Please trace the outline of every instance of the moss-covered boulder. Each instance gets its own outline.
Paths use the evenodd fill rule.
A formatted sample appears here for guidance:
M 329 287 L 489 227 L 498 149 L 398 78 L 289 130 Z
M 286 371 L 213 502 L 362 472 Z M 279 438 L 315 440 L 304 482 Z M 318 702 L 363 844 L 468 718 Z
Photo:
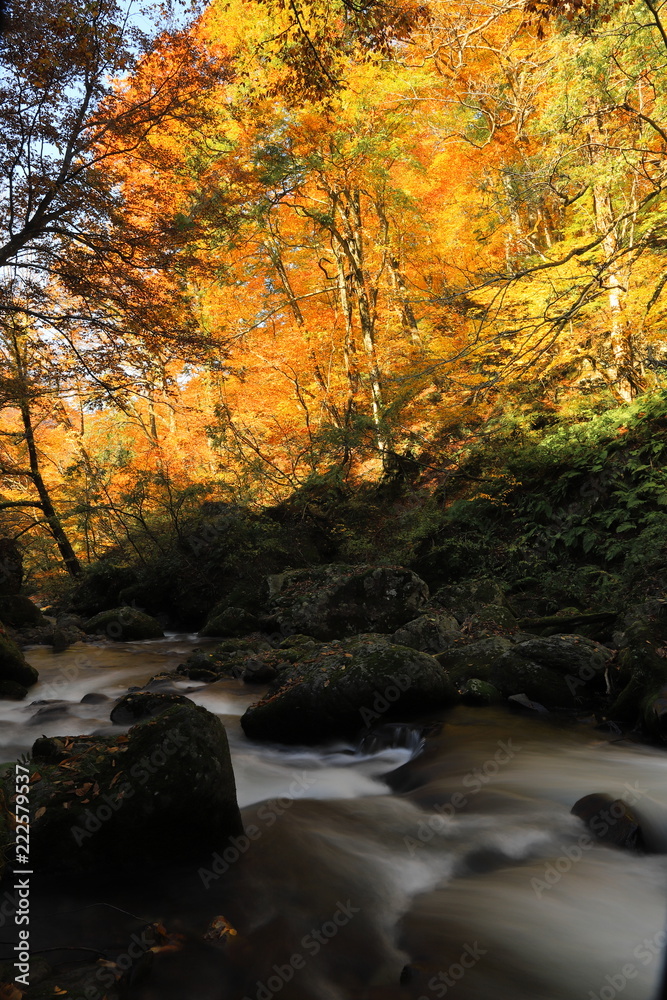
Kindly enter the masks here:
M 446 669 L 451 679 L 457 684 L 473 677 L 485 677 L 494 663 L 505 653 L 512 648 L 512 642 L 508 637 L 493 635 L 462 646 L 455 647 L 445 651 L 436 658 Z
M 270 642 L 260 636 L 250 636 L 243 639 L 226 640 L 218 645 L 212 650 L 195 649 L 183 664 L 178 665 L 177 672 L 182 675 L 194 680 L 212 681 L 224 678 L 242 679 L 250 683 L 265 683 L 273 679 L 281 668 L 289 665 L 295 658 L 291 651 L 273 648 Z
M 492 635 L 454 650 L 439 655 L 438 659 L 446 669 L 450 680 L 463 700 L 469 703 L 492 704 L 500 697 L 507 698 L 514 695 L 525 694 L 531 700 L 550 708 L 571 708 L 574 704 L 574 692 L 566 679 L 558 672 L 519 653 L 524 643 L 515 644 L 506 636 Z
M 325 642 L 369 631 L 391 633 L 419 615 L 428 600 L 428 588 L 424 581 L 409 569 L 395 566 L 351 566 L 336 564 L 286 572 L 269 578 L 272 609 L 283 633 L 306 633 Z
M 353 639 L 321 645 L 314 650 L 308 650 L 301 660 L 282 673 L 265 698 L 247 710 L 241 721 L 245 734 L 252 739 L 275 741 L 290 744 L 314 744 L 337 738 L 350 738 L 384 718 L 402 718 L 452 705 L 457 701 L 457 694 L 446 673 L 431 655 L 407 647 L 397 646 L 379 636 L 358 636 Z
M 395 632 L 391 637 L 394 644 L 406 646 L 425 652 L 434 654 L 449 648 L 461 635 L 458 623 L 453 616 L 441 613 L 423 615 L 407 623 Z
M 38 679 L 38 671 L 27 662 L 21 650 L 7 634 L 4 628 L 0 624 L 0 698 L 10 698 L 15 700 L 24 696 L 28 688 L 36 683 Z
M 478 634 L 484 632 L 491 634 L 506 632 L 511 633 L 516 631 L 518 627 L 517 621 L 510 609 L 502 605 L 491 604 L 479 609 L 471 618 L 470 627 Z
M 502 655 L 489 670 L 485 679 L 491 684 L 506 698 L 512 695 L 524 694 L 530 699 L 550 709 L 572 709 L 575 705 L 575 692 L 562 674 L 543 665 L 519 655 L 514 649 Z
M 7 595 L 0 595 L 0 619 L 5 625 L 15 629 L 21 629 L 25 627 L 48 626 L 49 622 L 36 605 L 27 596 L 18 594 L 11 594 Z
M 188 704 L 189 700 L 183 695 L 171 692 L 147 691 L 134 691 L 126 694 L 112 707 L 110 714 L 110 720 L 114 723 L 123 725 L 130 724 L 158 715 L 170 707 L 177 704 Z
M 134 641 L 161 638 L 164 634 L 162 627 L 158 621 L 135 608 L 124 606 L 104 611 L 85 622 L 84 629 L 87 634 L 101 634 L 114 641 Z
M 459 693 L 462 701 L 466 704 L 477 705 L 491 705 L 496 704 L 502 700 L 502 696 L 496 687 L 488 682 L 477 678 L 471 678 L 463 683 L 459 689 Z
M 31 860 L 37 869 L 83 871 L 113 864 L 124 867 L 179 864 L 214 851 L 242 830 L 226 733 L 221 721 L 208 711 L 189 702 L 168 707 L 162 714 L 136 724 L 127 734 L 105 737 L 95 736 L 40 738 L 32 748 L 32 770 L 40 776 L 31 786 L 33 817 L 31 836 Z
M 244 608 L 223 606 L 218 606 L 212 610 L 206 623 L 200 631 L 201 636 L 243 636 L 258 630 L 263 623 L 260 617 Z
M 546 637 L 538 637 L 518 643 L 512 648 L 516 654 L 545 666 L 573 679 L 579 678 L 586 683 L 601 675 L 612 657 L 612 650 L 593 640 L 577 634 L 557 634 Z
M 447 585 L 438 589 L 433 596 L 432 604 L 446 609 L 460 621 L 466 619 L 490 605 L 502 607 L 506 605 L 506 585 L 496 579 L 484 577 L 473 579 L 466 579 L 456 583 Z

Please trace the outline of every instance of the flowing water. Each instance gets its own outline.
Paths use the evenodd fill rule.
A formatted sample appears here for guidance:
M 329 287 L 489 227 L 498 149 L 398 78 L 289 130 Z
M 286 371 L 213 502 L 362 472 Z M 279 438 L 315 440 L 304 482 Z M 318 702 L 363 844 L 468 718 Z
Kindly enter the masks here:
M 143 886 L 99 885 L 58 904 L 58 930 L 54 932 L 54 900 L 44 891 L 43 947 L 103 947 L 117 957 L 129 935 L 158 916 L 185 932 L 185 945 L 176 955 L 158 956 L 149 974 L 129 987 L 131 1000 L 273 1000 L 346 1000 L 350 998 L 492 1000 L 650 1000 L 660 996 L 667 894 L 667 755 L 661 750 L 608 740 L 589 726 L 562 726 L 493 709 L 460 709 L 429 718 L 426 746 L 417 730 L 402 731 L 396 748 L 382 740 L 300 749 L 253 744 L 244 738 L 238 719 L 258 693 L 235 679 L 205 686 L 184 679 L 176 688 L 221 717 L 227 728 L 246 834 L 217 856 Z M 175 635 L 156 642 L 77 646 L 57 656 L 43 647 L 28 651 L 42 678 L 25 703 L 0 702 L 2 757 L 6 760 L 26 751 L 37 736 L 119 731 L 108 722 L 113 699 L 162 670 L 172 670 L 200 640 Z M 579 798 L 594 791 L 625 799 L 639 817 L 649 853 L 641 856 L 597 845 L 570 809 Z M 238 929 L 225 954 L 188 936 L 188 929 L 199 932 L 221 914 Z

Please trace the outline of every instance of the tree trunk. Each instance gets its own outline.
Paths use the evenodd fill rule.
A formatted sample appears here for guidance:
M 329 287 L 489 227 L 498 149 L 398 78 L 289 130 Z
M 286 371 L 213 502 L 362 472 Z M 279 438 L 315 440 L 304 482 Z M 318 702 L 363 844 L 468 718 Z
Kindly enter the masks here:
M 608 181 L 598 176 L 592 186 L 595 223 L 598 232 L 602 237 L 602 247 L 607 264 L 601 276 L 606 292 L 609 321 L 608 337 L 612 361 L 609 372 L 614 389 L 624 401 L 630 401 L 642 389 L 642 381 L 634 361 L 627 308 L 629 297 L 630 269 L 618 258 L 621 247 L 618 224 L 615 218 L 611 193 Z M 595 135 L 589 135 L 591 168 L 598 173 L 602 165 L 595 150 L 603 146 L 605 139 L 598 125 Z
M 376 432 L 377 446 L 384 465 L 387 455 L 391 450 L 391 443 L 386 429 L 383 425 L 383 414 L 384 406 L 382 380 L 375 345 L 375 301 L 377 294 L 369 288 L 364 263 L 363 229 L 361 215 L 360 194 L 357 190 L 344 192 L 342 198 L 338 198 L 338 206 L 343 218 L 343 233 L 334 225 L 333 234 L 347 260 L 351 274 L 351 281 L 355 294 L 362 342 L 367 359 L 369 380 L 371 393 L 371 410 Z
M 57 545 L 69 574 L 74 577 L 80 576 L 82 571 L 80 563 L 67 537 L 53 505 L 47 488 L 42 477 L 29 407 L 25 399 L 20 401 L 20 409 L 25 435 L 25 439 L 28 452 L 31 478 L 36 488 L 44 515 L 52 535 Z

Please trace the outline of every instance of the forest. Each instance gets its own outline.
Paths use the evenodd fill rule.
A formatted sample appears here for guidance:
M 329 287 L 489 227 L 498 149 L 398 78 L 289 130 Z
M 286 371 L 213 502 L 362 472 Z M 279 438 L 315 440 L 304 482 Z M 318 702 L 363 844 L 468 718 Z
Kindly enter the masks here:
M 352 0 L 216 0 L 198 11 L 153 10 L 154 26 L 114 2 L 31 1 L 8 19 L 0 42 L 2 205 L 0 244 L 0 447 L 2 532 L 21 541 L 35 590 L 46 594 L 100 561 L 142 564 L 177 541 L 184 523 L 212 504 L 238 504 L 257 512 L 299 498 L 304 508 L 403 482 L 402 508 L 423 540 L 455 498 L 491 504 L 502 521 L 511 494 L 543 464 L 550 480 L 564 460 L 577 468 L 607 445 L 618 450 L 630 429 L 662 417 L 667 353 L 663 335 L 666 305 L 667 27 L 654 0 L 356 3 Z M 534 498 L 543 531 L 578 558 L 602 547 L 607 562 L 662 517 L 661 446 L 652 426 L 617 470 L 616 493 L 573 523 L 566 510 L 552 515 L 553 497 Z M 633 517 L 633 502 L 649 522 Z
M 667 18 L 664 0 L 207 0 L 6 0 L 0 15 L 0 1000 L 435 1000 L 455 989 L 460 1000 L 665 1000 L 667 864 Z

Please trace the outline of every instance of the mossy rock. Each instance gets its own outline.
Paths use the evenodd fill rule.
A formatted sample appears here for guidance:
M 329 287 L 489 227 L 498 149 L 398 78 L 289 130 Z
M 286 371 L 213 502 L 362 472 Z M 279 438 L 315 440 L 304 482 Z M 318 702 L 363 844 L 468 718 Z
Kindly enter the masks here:
M 390 633 L 419 616 L 430 595 L 426 583 L 411 570 L 398 566 L 350 566 L 342 564 L 333 564 L 308 569 L 289 571 L 269 578 L 269 589 L 273 610 L 283 633 L 307 633 L 324 642 L 370 631 Z
M 338 738 L 353 738 L 360 730 L 376 725 L 381 718 L 407 718 L 416 714 L 451 706 L 457 701 L 457 693 L 446 673 L 434 658 L 420 651 L 396 645 L 377 637 L 358 637 L 348 640 L 321 645 L 298 663 L 283 672 L 266 697 L 246 711 L 240 722 L 248 738 L 292 744 L 315 744 Z
M 505 698 L 511 695 L 524 694 L 530 699 L 552 709 L 572 709 L 575 705 L 575 690 L 560 673 L 543 665 L 527 659 L 513 650 L 502 655 L 494 664 L 488 672 L 488 680 Z
M 110 713 L 111 722 L 122 725 L 135 723 L 142 719 L 150 718 L 159 714 L 175 704 L 185 704 L 189 701 L 184 695 L 168 692 L 140 691 L 126 693 L 113 707 Z
M 204 626 L 200 631 L 201 636 L 243 636 L 257 630 L 261 624 L 259 617 L 243 608 L 235 607 L 226 607 L 222 608 L 214 608 Z
M 395 632 L 391 638 L 393 643 L 433 654 L 443 651 L 452 645 L 461 634 L 456 619 L 450 615 L 434 613 L 421 616 L 407 623 Z
M 489 605 L 500 607 L 506 606 L 505 585 L 499 581 L 492 578 L 480 578 L 463 581 L 439 588 L 433 596 L 432 604 L 445 608 L 460 621 L 482 611 Z
M 226 733 L 219 719 L 205 709 L 189 702 L 169 707 L 158 716 L 136 724 L 126 735 L 43 738 L 33 745 L 33 770 L 41 776 L 31 786 L 33 813 L 31 856 L 35 869 L 82 871 L 114 865 L 125 867 L 192 863 L 193 857 L 209 855 L 242 830 Z
M 275 674 L 273 672 L 290 663 L 289 651 L 275 649 L 266 640 L 255 638 L 247 639 L 226 640 L 211 651 L 194 650 L 187 660 L 177 668 L 178 673 L 190 678 L 208 681 L 223 678 L 243 679 L 255 683 L 263 683 Z M 291 658 L 291 662 L 298 658 L 297 654 Z
M 0 683 L 8 686 L 4 687 L 5 694 L 0 687 L 0 697 L 6 697 L 15 700 L 21 696 L 17 685 L 27 689 L 38 681 L 38 671 L 28 663 L 19 647 L 9 637 L 0 624 Z
M 577 634 L 559 634 L 546 637 L 536 637 L 517 644 L 513 647 L 516 654 L 564 674 L 576 676 L 585 674 L 592 676 L 603 670 L 613 656 L 611 650 L 597 642 Z
M 487 681 L 479 678 L 472 678 L 465 681 L 458 690 L 462 700 L 465 704 L 478 705 L 491 705 L 496 704 L 502 701 L 502 696 L 496 687 Z
M 0 595 L 0 620 L 6 625 L 16 629 L 32 626 L 47 626 L 49 622 L 36 605 L 26 596 L 18 594 L 12 595 Z
M 506 637 L 493 635 L 478 640 L 469 644 L 450 649 L 439 655 L 437 659 L 446 669 L 455 684 L 472 677 L 486 677 L 490 668 L 501 656 L 512 648 L 512 642 Z
M 470 626 L 472 631 L 479 633 L 484 631 L 495 632 L 499 631 L 504 632 L 513 632 L 517 630 L 518 626 L 517 620 L 510 610 L 505 606 L 493 604 L 489 604 L 478 611 L 472 616 Z
M 87 634 L 102 634 L 114 641 L 135 641 L 162 638 L 164 633 L 160 623 L 155 619 L 132 607 L 125 606 L 104 611 L 90 619 L 85 624 L 84 629 Z

